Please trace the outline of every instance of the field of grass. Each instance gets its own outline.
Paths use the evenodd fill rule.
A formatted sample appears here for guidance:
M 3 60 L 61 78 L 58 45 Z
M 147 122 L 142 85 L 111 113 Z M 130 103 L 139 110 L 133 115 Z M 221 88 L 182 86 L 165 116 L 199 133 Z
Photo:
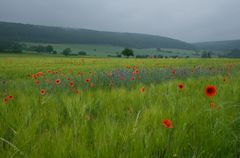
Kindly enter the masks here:
M 240 158 L 240 60 L 230 59 L 131 59 L 97 58 L 69 58 L 48 56 L 20 55 L 6 55 L 0 55 L 0 157 L 26 157 L 73 158 L 77 157 L 86 158 L 90 157 L 109 158 L 149 158 L 170 158 L 174 157 L 181 158 Z M 208 95 L 213 91 L 206 91 L 206 86 L 215 86 L 216 94 Z
M 96 56 L 105 57 L 108 55 L 116 55 L 116 53 L 122 53 L 120 52 L 124 49 L 123 47 L 119 47 L 108 45 L 103 45 L 83 44 L 54 44 L 32 43 L 24 43 L 28 46 L 39 45 L 47 46 L 48 45 L 52 45 L 55 50 L 59 53 L 63 51 L 66 48 L 71 48 L 72 52 L 72 53 L 76 54 L 80 51 L 84 51 L 87 52 L 88 55 Z M 200 57 L 200 55 L 196 55 L 195 51 L 190 50 L 172 49 L 161 49 L 161 51 L 156 51 L 158 50 L 151 48 L 153 49 L 133 49 L 135 55 L 155 55 L 172 56 L 187 57 L 185 56 L 194 57 Z

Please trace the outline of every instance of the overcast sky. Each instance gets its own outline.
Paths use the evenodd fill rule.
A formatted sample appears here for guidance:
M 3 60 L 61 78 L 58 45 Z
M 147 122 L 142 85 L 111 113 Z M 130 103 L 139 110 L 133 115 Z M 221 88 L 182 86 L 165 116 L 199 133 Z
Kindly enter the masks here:
M 240 39 L 240 0 L 0 0 L 0 21 L 16 22 L 52 26 L 57 26 L 92 29 L 96 30 L 124 32 L 144 33 L 165 36 L 178 39 L 189 42 L 193 42 L 219 40 Z

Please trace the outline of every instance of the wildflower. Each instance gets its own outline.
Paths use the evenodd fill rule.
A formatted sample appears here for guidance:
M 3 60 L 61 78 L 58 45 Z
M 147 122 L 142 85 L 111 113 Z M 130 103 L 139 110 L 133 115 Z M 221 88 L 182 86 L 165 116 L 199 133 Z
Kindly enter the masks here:
M 34 73 L 32 76 L 33 79 L 36 79 L 37 77 L 36 73 L 35 75 Z
M 181 84 L 178 84 L 178 87 L 181 91 L 184 87 L 184 84 L 183 83 L 179 83 Z
M 131 74 L 136 75 L 138 73 L 135 71 Z
M 62 82 L 60 81 L 62 80 L 58 79 L 55 81 L 56 85 L 58 85 Z
M 7 103 L 8 102 L 8 98 L 7 97 L 3 99 L 3 103 Z
M 39 80 L 35 80 L 36 85 L 37 84 L 40 84 L 40 81 Z
M 142 92 L 142 94 L 145 90 L 145 88 L 143 86 L 141 89 L 140 87 L 140 92 Z
M 13 97 L 14 96 L 10 95 L 8 96 L 7 97 L 8 101 L 9 100 L 13 99 Z
M 44 76 L 44 73 L 42 72 L 38 72 L 37 75 L 39 77 Z
M 14 98 L 12 97 L 14 96 L 10 95 L 8 96 L 3 99 L 3 103 L 6 103 L 10 100 Z
M 133 81 L 136 79 L 133 77 L 130 79 Z
M 50 74 L 52 73 L 52 70 L 50 70 L 46 71 Z
M 205 93 L 207 97 L 214 97 L 212 96 L 216 95 L 217 91 L 216 92 L 216 88 L 217 87 L 213 86 L 210 85 L 205 88 Z
M 72 87 L 74 86 L 74 82 L 72 80 L 70 83 L 71 88 Z
M 88 77 L 86 80 L 85 78 L 85 82 L 87 82 L 87 83 L 91 81 L 90 77 L 89 79 Z
M 176 74 L 176 70 L 172 70 L 172 74 L 175 75 Z
M 45 95 L 46 91 L 43 89 L 41 89 L 40 92 L 41 95 Z
M 165 127 L 168 128 L 173 128 L 173 126 L 171 120 L 167 119 L 164 119 L 162 122 Z

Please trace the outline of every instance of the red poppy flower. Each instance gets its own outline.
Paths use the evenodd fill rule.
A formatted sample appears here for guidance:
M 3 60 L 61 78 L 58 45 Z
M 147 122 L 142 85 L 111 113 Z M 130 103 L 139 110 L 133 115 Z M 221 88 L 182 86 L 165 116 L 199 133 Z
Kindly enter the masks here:
M 184 84 L 183 83 L 179 83 L 181 84 L 178 84 L 178 88 L 182 90 L 184 88 Z
M 138 73 L 135 71 L 131 74 L 136 75 Z
M 46 71 L 50 74 L 51 72 L 52 74 L 52 70 L 51 70 Z
M 74 82 L 72 80 L 70 83 L 71 88 L 72 87 L 74 86 Z
M 62 80 L 58 79 L 55 81 L 56 85 L 59 85 L 61 81 Z
M 173 126 L 171 120 L 167 119 L 164 119 L 162 122 L 165 127 L 168 128 L 173 128 Z
M 44 76 L 44 73 L 42 72 L 38 72 L 37 75 L 39 77 Z
M 133 77 L 130 79 L 133 81 L 136 79 Z
M 14 96 L 10 95 L 8 96 L 7 97 L 8 101 L 9 100 L 13 99 L 13 97 Z
M 37 84 L 40 84 L 40 81 L 39 80 L 35 80 L 36 85 Z
M 174 76 L 176 74 L 176 70 L 173 70 L 172 73 Z
M 45 95 L 46 91 L 43 89 L 41 89 L 40 92 L 41 95 Z
M 207 97 L 214 97 L 212 96 L 216 95 L 217 91 L 216 92 L 216 88 L 217 87 L 213 86 L 210 85 L 205 88 L 205 93 Z
M 7 97 L 3 99 L 3 103 L 7 103 L 8 102 L 8 98 Z
M 143 86 L 141 89 L 140 87 L 140 92 L 144 92 L 145 90 L 145 88 Z
M 37 77 L 34 73 L 32 76 L 33 79 L 36 79 Z
M 91 81 L 90 77 L 89 79 L 88 77 L 86 80 L 85 78 L 85 82 L 87 82 L 87 83 Z

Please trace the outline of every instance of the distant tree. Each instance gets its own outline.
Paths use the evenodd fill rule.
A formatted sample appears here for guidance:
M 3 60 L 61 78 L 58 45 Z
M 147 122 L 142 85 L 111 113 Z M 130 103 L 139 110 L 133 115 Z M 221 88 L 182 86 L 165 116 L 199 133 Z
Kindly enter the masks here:
M 48 47 L 47 45 L 45 49 L 49 54 L 54 51 L 53 47 L 51 45 L 48 45 Z
M 211 58 L 211 56 L 212 52 L 210 51 L 203 51 L 202 56 L 201 54 L 201 58 Z
M 88 54 L 84 51 L 80 51 L 79 50 L 78 55 L 86 55 Z
M 36 46 L 35 50 L 37 50 L 35 51 L 39 53 L 42 52 L 46 52 L 46 48 L 44 46 L 40 45 L 38 46 Z
M 57 54 L 57 51 L 55 50 L 54 49 L 53 54 Z
M 0 52 L 7 52 L 20 53 L 24 50 L 25 46 L 22 44 L 16 42 L 4 41 L 0 41 Z
M 121 53 L 117 52 L 116 53 L 116 57 L 121 57 Z
M 134 53 L 132 49 L 126 48 L 122 51 L 122 53 L 121 54 L 128 57 L 130 56 L 134 56 Z
M 235 58 L 240 58 L 240 49 L 234 49 L 229 52 L 231 53 L 226 54 L 226 56 L 224 57 Z
M 71 50 L 70 48 L 65 48 L 62 53 L 63 55 L 68 56 L 70 54 Z

